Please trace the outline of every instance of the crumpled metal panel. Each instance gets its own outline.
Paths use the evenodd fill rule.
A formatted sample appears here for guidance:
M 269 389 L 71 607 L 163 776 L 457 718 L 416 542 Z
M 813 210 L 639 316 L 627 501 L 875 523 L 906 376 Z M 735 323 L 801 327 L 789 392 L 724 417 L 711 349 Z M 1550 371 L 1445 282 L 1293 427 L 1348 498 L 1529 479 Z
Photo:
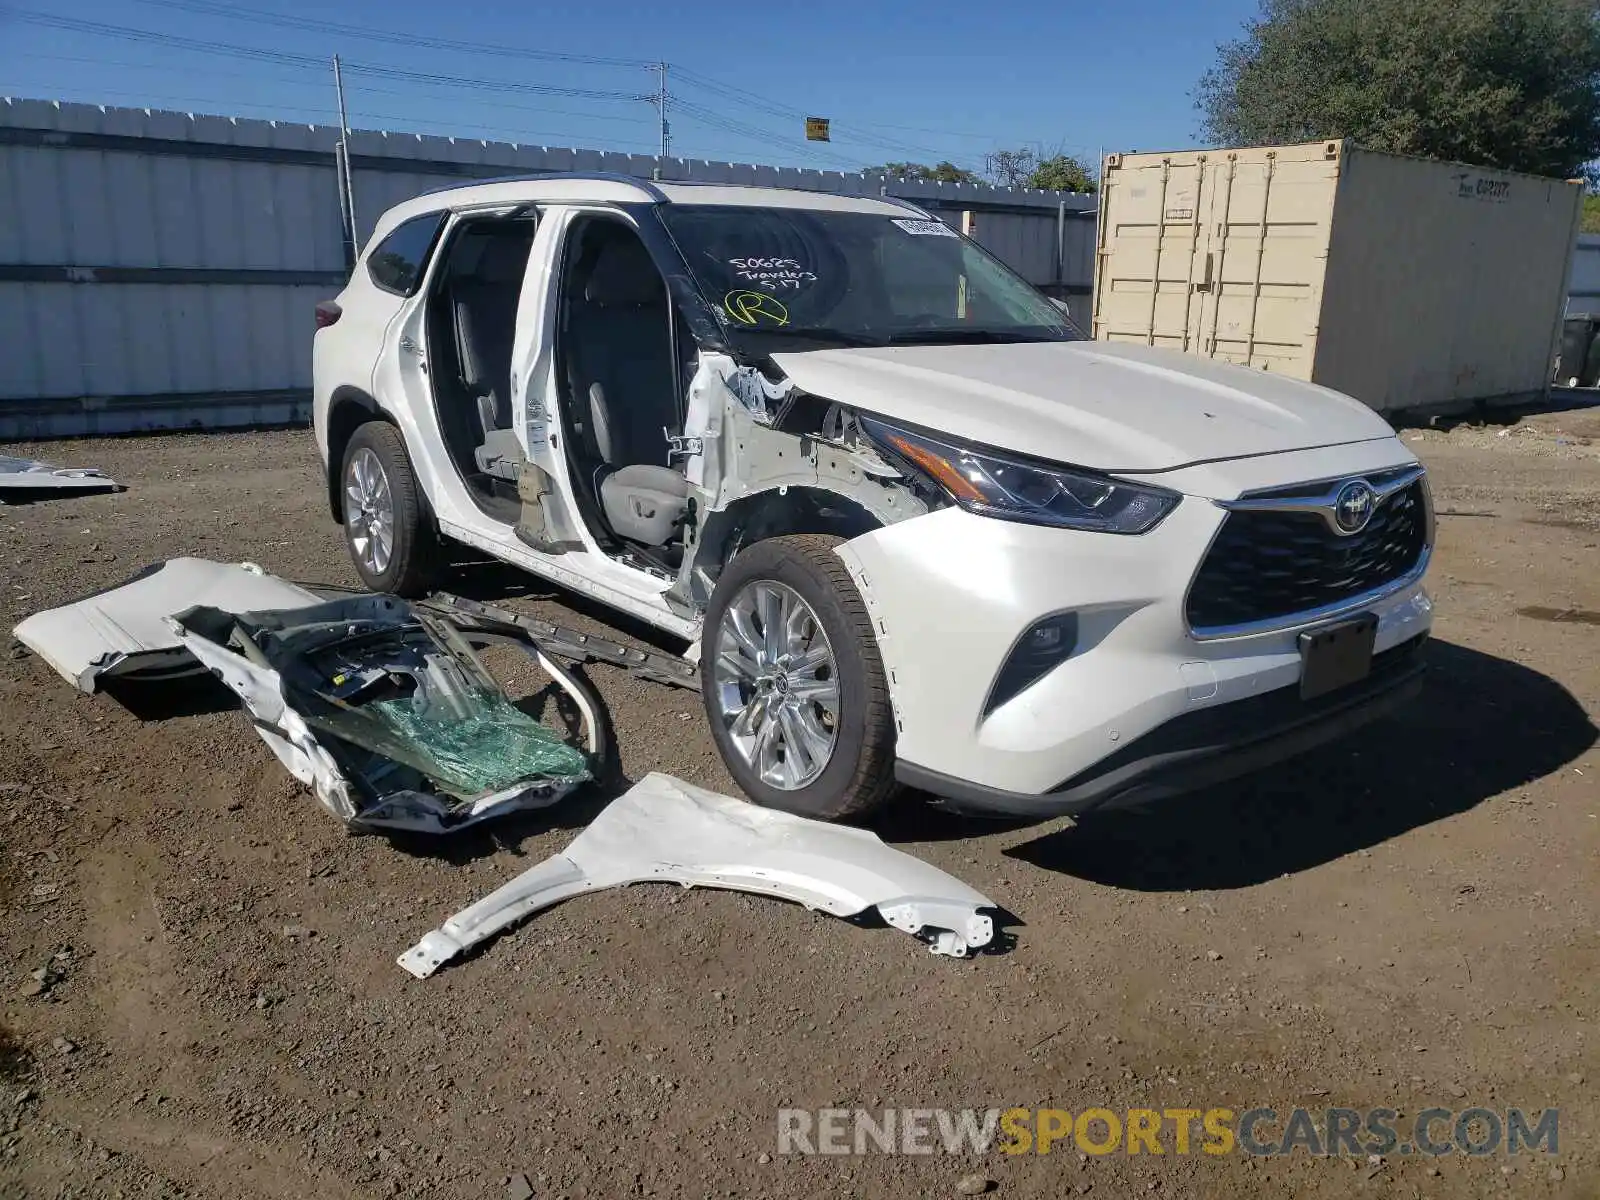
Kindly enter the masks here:
M 600 813 L 563 852 L 547 859 L 455 915 L 398 958 L 399 965 L 418 978 L 426 978 L 456 956 L 525 917 L 577 895 L 630 883 L 654 881 L 741 891 L 780 897 L 845 918 L 876 909 L 888 924 L 926 940 L 933 952 L 960 958 L 993 940 L 993 920 L 979 910 L 996 908 L 988 898 L 942 870 L 891 847 L 867 830 L 818 822 L 701 789 L 662 773 L 651 773 Z
M 74 494 L 125 490 L 123 486 L 96 468 L 60 468 L 40 461 L 0 455 L 0 502 L 38 495 Z
M 128 582 L 60 607 L 34 614 L 16 625 L 13 635 L 81 691 L 94 693 L 103 677 L 169 678 L 205 671 L 183 647 L 179 636 L 165 619 L 198 604 L 234 612 L 304 607 L 321 603 L 321 598 L 300 586 L 270 575 L 252 563 L 230 565 L 192 557 L 180 557 L 145 569 Z
M 152 681 L 210 672 L 240 699 L 268 747 L 329 811 L 353 828 L 445 833 L 510 811 L 553 804 L 590 776 L 590 764 L 606 755 L 598 699 L 591 688 L 543 653 L 533 637 L 481 631 L 469 634 L 481 642 L 509 642 L 532 656 L 575 704 L 584 725 L 587 755 L 512 705 L 459 628 L 391 596 L 355 596 L 331 601 L 249 564 L 233 566 L 181 557 L 150 568 L 128 583 L 23 620 L 14 634 L 77 688 L 93 693 L 107 677 Z
M 269 747 L 335 816 L 355 827 L 444 834 L 507 812 L 553 805 L 591 775 L 585 755 L 515 708 L 453 627 L 420 614 L 403 599 L 367 594 L 282 610 L 237 613 L 197 606 L 167 620 L 187 650 L 240 698 Z M 591 703 L 570 675 L 533 649 L 533 654 L 582 711 L 592 751 L 599 752 L 599 725 Z M 397 703 L 429 721 L 397 722 L 389 706 Z M 454 736 L 441 745 L 438 734 L 453 723 Z

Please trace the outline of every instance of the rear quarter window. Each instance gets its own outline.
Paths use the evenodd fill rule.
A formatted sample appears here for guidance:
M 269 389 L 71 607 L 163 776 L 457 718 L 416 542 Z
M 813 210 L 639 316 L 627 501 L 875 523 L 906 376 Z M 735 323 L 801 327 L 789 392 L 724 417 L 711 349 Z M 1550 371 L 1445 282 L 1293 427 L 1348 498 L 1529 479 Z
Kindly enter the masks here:
M 445 213 L 437 212 L 413 218 L 400 224 L 375 247 L 367 258 L 367 270 L 374 284 L 381 289 L 405 297 L 413 295 L 421 281 L 431 249 L 444 220 Z

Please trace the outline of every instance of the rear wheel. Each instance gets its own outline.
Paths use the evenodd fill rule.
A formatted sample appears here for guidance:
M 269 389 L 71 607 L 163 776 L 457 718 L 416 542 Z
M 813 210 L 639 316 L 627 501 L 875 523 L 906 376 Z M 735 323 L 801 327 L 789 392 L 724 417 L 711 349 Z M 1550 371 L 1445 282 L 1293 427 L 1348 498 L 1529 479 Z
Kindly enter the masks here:
M 353 563 L 364 584 L 373 591 L 409 596 L 427 595 L 435 583 L 443 557 L 441 542 L 428 514 L 399 430 L 385 422 L 373 421 L 360 426 L 350 438 L 343 461 L 341 483 L 345 537 Z
M 758 804 L 821 819 L 859 816 L 881 805 L 893 791 L 894 729 L 886 677 L 864 602 L 833 548 L 843 539 L 820 535 L 796 535 L 769 539 L 737 555 L 722 575 L 707 611 L 702 642 L 702 691 L 716 746 L 739 786 Z

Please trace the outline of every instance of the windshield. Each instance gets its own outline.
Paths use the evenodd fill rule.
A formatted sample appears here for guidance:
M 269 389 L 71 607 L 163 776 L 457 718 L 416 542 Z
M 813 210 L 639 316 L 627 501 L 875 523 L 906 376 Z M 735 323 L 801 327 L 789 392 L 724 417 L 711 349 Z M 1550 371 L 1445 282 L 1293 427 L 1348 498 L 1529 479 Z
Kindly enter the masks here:
M 876 213 L 672 204 L 658 210 L 703 294 L 735 342 L 755 351 L 841 346 L 1076 340 L 1083 337 L 1063 311 L 983 250 L 936 220 Z

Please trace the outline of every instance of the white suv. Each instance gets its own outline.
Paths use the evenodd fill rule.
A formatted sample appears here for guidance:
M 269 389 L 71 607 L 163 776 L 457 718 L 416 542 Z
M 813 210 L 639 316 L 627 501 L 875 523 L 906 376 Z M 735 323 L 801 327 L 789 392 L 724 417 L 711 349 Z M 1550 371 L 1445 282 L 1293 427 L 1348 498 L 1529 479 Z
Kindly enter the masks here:
M 375 590 L 419 595 L 435 584 L 448 541 L 464 543 L 690 641 L 715 742 L 738 783 L 755 802 L 828 819 L 861 813 L 883 801 L 898 778 L 964 809 L 1042 817 L 1174 792 L 1301 751 L 1416 692 L 1432 606 L 1421 584 L 1435 534 L 1423 470 L 1383 419 L 1353 399 L 1304 383 L 1154 348 L 1086 341 L 1052 302 L 928 213 L 897 200 L 591 176 L 480 183 L 421 196 L 385 213 L 346 290 L 317 309 L 314 420 L 332 507 L 363 580 Z

